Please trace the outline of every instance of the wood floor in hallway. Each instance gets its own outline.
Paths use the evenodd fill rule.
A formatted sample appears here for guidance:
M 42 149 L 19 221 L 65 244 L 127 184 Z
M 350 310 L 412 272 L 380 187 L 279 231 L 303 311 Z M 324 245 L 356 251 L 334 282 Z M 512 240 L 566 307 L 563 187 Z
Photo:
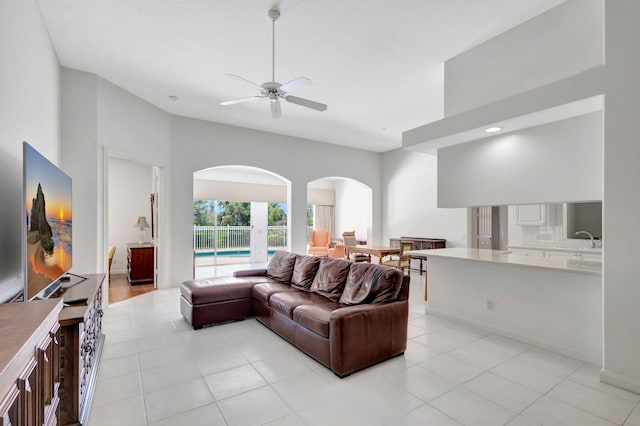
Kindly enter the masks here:
M 128 282 L 126 274 L 123 273 L 119 274 L 111 274 L 111 277 L 109 285 L 109 303 L 113 303 L 128 299 L 143 294 L 148 293 L 155 290 L 153 283 L 132 285 Z

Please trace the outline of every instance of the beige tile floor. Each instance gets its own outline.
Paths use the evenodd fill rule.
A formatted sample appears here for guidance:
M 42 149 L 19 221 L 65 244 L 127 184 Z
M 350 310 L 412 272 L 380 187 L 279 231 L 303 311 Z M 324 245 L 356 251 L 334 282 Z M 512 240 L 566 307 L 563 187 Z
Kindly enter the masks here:
M 599 367 L 425 313 L 424 283 L 418 273 L 412 273 L 408 348 L 405 354 L 342 379 L 296 349 L 253 319 L 193 331 L 179 314 L 179 289 L 161 290 L 110 305 L 104 318 L 105 343 L 89 425 L 309 425 L 565 425 L 640 425 L 640 396 L 599 382 Z M 223 266 L 213 272 L 224 276 L 237 267 Z

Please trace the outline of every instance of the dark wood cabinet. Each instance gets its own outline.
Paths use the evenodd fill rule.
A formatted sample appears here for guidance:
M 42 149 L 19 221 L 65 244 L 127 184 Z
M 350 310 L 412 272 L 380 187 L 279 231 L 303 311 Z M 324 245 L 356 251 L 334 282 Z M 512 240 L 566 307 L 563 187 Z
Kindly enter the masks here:
M 446 246 L 446 239 L 433 238 L 411 237 L 403 237 L 399 238 L 390 238 L 390 246 L 395 248 L 399 248 L 401 241 L 413 241 L 412 250 L 423 250 L 445 248 Z
M 128 264 L 127 268 L 128 274 L 128 280 L 130 284 L 149 283 L 154 281 L 154 267 L 155 249 L 154 245 L 147 243 L 131 243 L 127 245 L 127 254 Z
M 90 410 L 97 379 L 97 372 L 104 341 L 102 330 L 103 307 L 102 302 L 102 285 L 105 275 L 101 274 L 89 275 L 82 281 L 63 290 L 62 296 L 65 301 L 79 300 L 86 299 L 86 303 L 65 307 L 60 314 L 60 345 L 59 349 L 60 375 L 60 425 L 87 425 Z
M 58 299 L 44 300 L 0 305 L 0 339 L 2 346 L 0 353 L 0 426 L 17 425 L 58 425 L 59 401 L 58 391 L 59 387 L 59 365 L 55 359 L 55 337 L 59 331 L 58 316 L 62 308 L 62 301 Z

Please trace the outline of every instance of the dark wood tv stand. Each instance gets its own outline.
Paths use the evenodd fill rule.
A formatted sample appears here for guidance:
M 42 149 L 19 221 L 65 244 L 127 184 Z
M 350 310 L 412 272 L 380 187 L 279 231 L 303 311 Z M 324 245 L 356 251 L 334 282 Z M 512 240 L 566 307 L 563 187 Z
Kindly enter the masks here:
M 62 297 L 65 304 L 59 316 L 60 330 L 60 410 L 59 425 L 84 425 L 88 423 L 90 409 L 96 384 L 98 367 L 105 338 L 102 332 L 102 318 L 103 314 L 102 295 L 102 284 L 106 274 L 93 274 L 82 277 L 72 276 L 70 281 L 65 283 L 52 297 Z M 68 301 L 87 301 L 67 306 Z

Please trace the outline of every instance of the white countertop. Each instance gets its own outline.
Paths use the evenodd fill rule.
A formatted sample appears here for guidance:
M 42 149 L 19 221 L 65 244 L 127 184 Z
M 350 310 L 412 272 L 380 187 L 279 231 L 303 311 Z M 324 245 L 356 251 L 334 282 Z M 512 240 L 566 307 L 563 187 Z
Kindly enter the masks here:
M 578 247 L 559 246 L 555 245 L 533 244 L 509 244 L 508 247 L 510 248 L 523 249 L 529 249 L 544 250 L 577 253 L 602 255 L 602 248 Z
M 528 256 L 522 256 L 511 254 L 507 251 L 475 249 L 471 248 L 444 248 L 446 249 L 422 250 L 415 250 L 409 251 L 405 254 L 412 255 L 421 255 L 429 257 L 441 257 L 481 262 L 489 262 L 519 266 L 553 270 L 569 272 L 574 272 L 590 274 L 602 274 L 602 266 L 601 262 L 579 261 L 567 259 L 549 258 L 535 258 Z

